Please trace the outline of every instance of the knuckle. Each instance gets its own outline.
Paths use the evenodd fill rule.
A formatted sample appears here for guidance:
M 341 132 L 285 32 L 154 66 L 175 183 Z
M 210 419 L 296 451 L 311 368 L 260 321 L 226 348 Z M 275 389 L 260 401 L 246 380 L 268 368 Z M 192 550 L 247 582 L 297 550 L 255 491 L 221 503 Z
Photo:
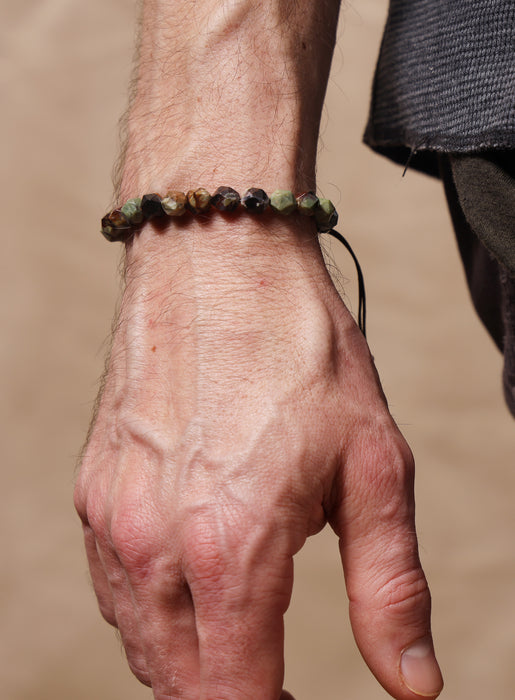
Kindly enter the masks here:
M 374 471 L 372 475 L 366 475 L 369 480 L 369 488 L 373 488 L 377 495 L 376 501 L 381 504 L 378 512 L 377 525 L 387 522 L 400 522 L 412 521 L 414 514 L 414 475 L 415 471 L 413 455 L 406 442 L 395 439 L 381 447 Z
M 74 488 L 73 495 L 73 500 L 75 509 L 81 520 L 85 525 L 87 522 L 87 514 L 85 493 L 81 483 L 77 482 Z
M 150 674 L 147 667 L 145 662 L 143 658 L 138 657 L 134 658 L 131 655 L 127 654 L 127 661 L 130 669 L 134 676 L 144 685 L 151 688 L 151 681 Z
M 74 492 L 74 499 L 76 507 L 85 504 L 89 485 L 95 472 L 95 460 L 86 452 L 81 456 L 77 465 Z
M 144 574 L 148 570 L 152 557 L 153 548 L 151 544 L 150 530 L 141 522 L 141 517 L 122 508 L 115 511 L 112 516 L 110 526 L 110 537 L 114 550 L 127 571 L 133 573 L 141 572 Z
M 108 519 L 104 504 L 100 497 L 92 491 L 88 495 L 85 505 L 85 513 L 84 520 L 93 532 L 96 538 L 100 540 L 104 539 L 108 525 Z
M 414 474 L 414 460 L 410 449 L 406 443 L 393 439 L 390 443 L 384 446 L 379 463 L 378 477 L 380 486 L 387 489 L 389 493 L 404 493 L 412 486 Z
M 97 599 L 99 610 L 103 618 L 107 623 L 116 628 L 118 627 L 118 624 L 114 608 L 111 602 L 106 600 L 104 597 L 97 594 Z
M 103 508 L 99 502 L 95 499 L 88 498 L 85 508 L 85 514 L 84 521 L 86 524 L 92 531 L 94 536 L 99 539 L 105 534 L 107 519 Z
M 223 575 L 225 567 L 224 562 L 225 557 L 214 530 L 209 524 L 203 523 L 197 523 L 190 529 L 185 546 L 185 557 L 187 562 L 189 575 L 192 583 L 200 584 L 205 583 L 214 583 L 220 581 Z
M 208 590 L 235 587 L 240 579 L 241 567 L 244 561 L 250 554 L 252 547 L 249 543 L 249 527 L 238 509 L 231 508 L 221 509 L 216 505 L 209 505 L 188 520 L 183 542 L 184 550 L 184 563 L 186 578 L 190 584 Z

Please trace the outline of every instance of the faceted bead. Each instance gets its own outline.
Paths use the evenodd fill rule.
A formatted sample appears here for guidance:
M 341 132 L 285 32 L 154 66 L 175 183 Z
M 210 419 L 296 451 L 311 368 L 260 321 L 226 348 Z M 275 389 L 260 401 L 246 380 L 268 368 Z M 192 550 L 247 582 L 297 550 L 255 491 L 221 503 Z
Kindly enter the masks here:
M 105 238 L 111 242 L 121 240 L 125 238 L 131 227 L 129 222 L 123 213 L 119 208 L 107 214 L 102 220 L 101 225 L 101 231 Z
M 161 197 L 155 193 L 151 193 L 143 196 L 141 204 L 144 219 L 148 220 L 158 216 L 162 216 L 164 212 L 161 205 Z
M 319 199 L 314 192 L 309 191 L 302 194 L 297 197 L 297 203 L 299 212 L 304 215 L 310 216 L 314 216 L 319 203 Z
M 205 213 L 211 208 L 211 195 L 205 188 L 198 188 L 198 189 L 189 191 L 186 196 L 188 207 L 194 214 Z
M 123 212 L 119 209 L 114 209 L 108 216 L 112 226 L 117 229 L 127 229 L 131 227 L 126 217 Z
M 270 196 L 270 205 L 274 211 L 284 215 L 290 214 L 297 209 L 297 202 L 292 192 L 285 190 L 277 190 Z
M 253 213 L 261 213 L 269 206 L 270 200 L 264 190 L 257 188 L 250 188 L 245 194 L 242 199 L 242 203 L 247 209 L 249 211 Z
M 143 214 L 141 208 L 141 198 L 130 198 L 121 208 L 121 210 L 131 225 L 135 225 L 140 224 L 143 220 Z
M 181 216 L 185 213 L 187 201 L 186 196 L 183 192 L 177 191 L 168 191 L 168 192 L 161 202 L 162 207 L 165 213 L 170 216 L 175 217 Z
M 334 206 L 330 200 L 321 198 L 319 201 L 319 205 L 316 211 L 315 216 L 317 227 L 320 232 L 326 232 L 335 227 L 338 221 L 338 215 Z
M 218 210 L 224 212 L 232 212 L 239 206 L 241 199 L 239 193 L 232 188 L 223 186 L 217 189 L 211 200 L 214 207 Z
M 104 237 L 110 242 L 115 242 L 118 238 L 116 229 L 111 226 L 107 216 L 102 219 L 101 226 L 101 232 Z

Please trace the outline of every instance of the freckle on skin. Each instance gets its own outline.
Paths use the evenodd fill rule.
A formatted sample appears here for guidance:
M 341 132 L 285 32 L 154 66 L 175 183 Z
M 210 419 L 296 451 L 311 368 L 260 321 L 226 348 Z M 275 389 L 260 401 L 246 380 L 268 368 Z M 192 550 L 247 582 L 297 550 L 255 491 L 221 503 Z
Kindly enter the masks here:
M 155 345 L 151 348 L 152 352 L 154 352 L 156 351 L 156 346 Z
M 267 285 L 267 281 L 265 279 L 261 279 L 259 282 L 259 286 L 262 287 L 268 286 Z

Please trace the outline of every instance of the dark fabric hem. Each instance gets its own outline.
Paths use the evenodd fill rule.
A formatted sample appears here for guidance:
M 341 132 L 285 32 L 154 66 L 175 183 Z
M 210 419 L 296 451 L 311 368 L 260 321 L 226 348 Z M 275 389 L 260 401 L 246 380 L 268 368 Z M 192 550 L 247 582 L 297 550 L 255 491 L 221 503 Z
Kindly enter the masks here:
M 440 177 L 438 158 L 438 154 L 447 153 L 480 153 L 486 151 L 515 149 L 515 132 L 490 132 L 483 134 L 466 137 L 460 137 L 452 135 L 422 136 L 413 132 L 395 129 L 389 130 L 375 130 L 369 122 L 363 137 L 363 142 L 377 153 L 386 157 L 398 164 L 417 170 L 433 177 Z

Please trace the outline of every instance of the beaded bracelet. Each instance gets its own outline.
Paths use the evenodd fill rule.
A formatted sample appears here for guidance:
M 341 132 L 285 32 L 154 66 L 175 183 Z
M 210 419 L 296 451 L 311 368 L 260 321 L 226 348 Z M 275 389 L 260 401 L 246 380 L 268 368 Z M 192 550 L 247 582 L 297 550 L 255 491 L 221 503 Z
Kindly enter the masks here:
M 253 214 L 260 214 L 269 209 L 281 215 L 289 215 L 296 211 L 303 215 L 314 217 L 318 232 L 326 232 L 334 228 L 338 220 L 338 215 L 334 206 L 330 200 L 318 197 L 312 192 L 307 192 L 295 197 L 291 191 L 277 189 L 269 198 L 263 189 L 251 188 L 241 197 L 232 187 L 219 187 L 213 196 L 203 187 L 186 193 L 171 190 L 163 197 L 155 193 L 145 195 L 141 198 L 130 198 L 123 206 L 108 213 L 102 220 L 102 232 L 108 241 L 122 241 L 127 239 L 133 232 L 147 221 L 154 218 L 180 217 L 189 212 L 193 214 L 206 214 L 212 208 L 222 212 L 234 212 L 241 206 L 247 211 Z
M 140 198 L 131 198 L 122 206 L 110 212 L 102 219 L 101 230 L 105 238 L 111 242 L 128 240 L 132 234 L 150 220 L 181 217 L 188 212 L 194 215 L 206 214 L 213 208 L 221 212 L 236 212 L 240 207 L 253 214 L 260 214 L 269 209 L 281 215 L 289 215 L 295 212 L 305 216 L 313 217 L 318 232 L 329 234 L 341 242 L 349 252 L 355 262 L 358 277 L 359 299 L 358 325 L 366 337 L 366 300 L 363 276 L 359 263 L 351 247 L 344 237 L 334 229 L 338 221 L 338 214 L 334 205 L 329 199 L 318 198 L 312 190 L 296 196 L 289 190 L 276 190 L 269 197 L 262 188 L 250 188 L 241 198 L 237 191 L 230 187 L 222 186 L 212 195 L 203 187 L 183 193 L 179 191 L 171 190 L 163 197 L 155 193 L 147 194 Z

